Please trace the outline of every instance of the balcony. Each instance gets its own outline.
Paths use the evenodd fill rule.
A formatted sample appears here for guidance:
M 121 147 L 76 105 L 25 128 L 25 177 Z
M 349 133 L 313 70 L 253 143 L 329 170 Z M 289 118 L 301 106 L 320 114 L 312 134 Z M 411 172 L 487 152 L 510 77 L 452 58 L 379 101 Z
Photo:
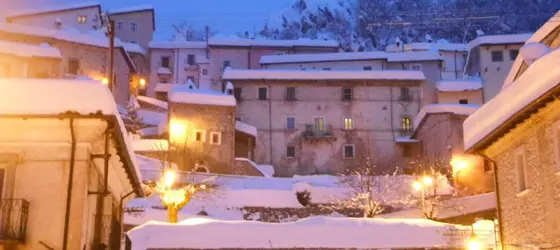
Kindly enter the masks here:
M 399 129 L 399 135 L 402 137 L 406 137 L 411 135 L 413 131 L 411 127 L 410 129 Z
M 399 101 L 406 102 L 411 102 L 413 99 L 411 95 L 409 94 L 401 94 L 398 99 Z
M 305 139 L 312 140 L 329 139 L 333 139 L 332 126 L 328 125 L 322 129 L 317 128 L 316 126 L 311 124 L 307 124 L 306 126 L 305 124 L 305 129 L 302 134 L 303 138 Z
M 1 209 L 0 213 L 1 218 L 0 223 L 0 240 L 15 240 L 20 242 L 24 242 L 26 233 L 28 213 L 29 209 L 29 202 L 23 199 L 1 199 Z

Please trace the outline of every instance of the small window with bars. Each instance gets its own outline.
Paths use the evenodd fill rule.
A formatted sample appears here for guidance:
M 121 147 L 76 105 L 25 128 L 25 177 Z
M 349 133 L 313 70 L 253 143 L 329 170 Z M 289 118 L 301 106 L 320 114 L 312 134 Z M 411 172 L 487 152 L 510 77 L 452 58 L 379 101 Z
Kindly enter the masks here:
M 343 87 L 342 92 L 342 100 L 345 101 L 351 101 L 353 98 L 353 92 L 352 88 L 347 87 Z
M 292 101 L 296 100 L 296 96 L 295 87 L 287 87 L 286 90 L 286 100 L 291 101 Z

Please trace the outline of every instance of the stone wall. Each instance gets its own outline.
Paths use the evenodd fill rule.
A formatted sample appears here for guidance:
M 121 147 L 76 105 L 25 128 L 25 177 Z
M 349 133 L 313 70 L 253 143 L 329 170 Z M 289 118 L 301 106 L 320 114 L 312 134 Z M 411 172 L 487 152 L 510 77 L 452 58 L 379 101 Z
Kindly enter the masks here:
M 559 148 L 554 136 L 558 136 L 560 113 L 560 101 L 554 101 L 534 114 L 500 138 L 483 152 L 496 161 L 502 218 L 502 224 L 505 244 L 533 244 L 555 246 L 560 245 L 560 217 L 558 213 L 560 205 L 560 175 Z M 524 152 L 526 164 L 527 190 L 519 192 L 518 172 L 514 160 L 517 152 Z

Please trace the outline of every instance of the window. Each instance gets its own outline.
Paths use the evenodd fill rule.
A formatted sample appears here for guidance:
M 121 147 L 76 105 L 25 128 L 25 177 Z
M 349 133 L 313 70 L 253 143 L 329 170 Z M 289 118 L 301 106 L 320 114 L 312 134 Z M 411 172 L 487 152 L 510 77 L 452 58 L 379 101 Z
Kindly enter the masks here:
M 354 129 L 354 125 L 353 118 L 351 117 L 344 117 L 344 128 L 345 130 L 349 130 Z
M 314 117 L 314 128 L 316 132 L 325 132 L 325 121 L 324 117 Z
M 87 21 L 87 17 L 83 15 L 81 15 L 77 17 L 78 24 L 79 23 L 86 23 Z
M 159 83 L 168 83 L 168 79 L 166 78 L 159 78 Z
M 422 65 L 420 64 L 405 64 L 404 66 L 404 70 L 419 71 L 423 70 L 422 69 Z
M 286 120 L 286 128 L 289 129 L 295 129 L 296 127 L 295 117 L 287 117 Z
M 116 27 L 118 30 L 122 30 L 124 27 L 124 21 L 120 20 L 116 21 Z
M 234 90 L 234 96 L 237 101 L 241 100 L 242 89 L 239 87 L 235 87 Z
M 138 23 L 134 22 L 131 22 L 130 25 L 130 29 L 132 32 L 136 32 L 138 29 Z
M 402 150 L 403 148 L 403 157 L 412 157 L 413 153 L 412 154 L 412 149 L 410 145 L 408 145 L 404 144 Z
M 484 159 L 484 171 L 487 172 L 491 172 L 492 170 L 492 164 L 490 160 L 486 159 Z
M 512 61 L 516 59 L 519 53 L 519 50 L 515 49 L 513 50 L 509 50 L 510 60 L 512 60 Z
M 526 165 L 524 149 L 522 148 L 521 148 L 515 151 L 515 164 L 517 171 L 518 191 L 521 192 L 527 189 L 528 189 L 527 175 L 526 170 Z
M 166 56 L 162 57 L 161 58 L 161 67 L 168 68 L 170 67 L 170 57 Z
M 287 87 L 286 90 L 286 100 L 290 100 L 291 101 L 296 100 L 295 91 L 295 87 Z
M 211 144 L 213 144 L 217 145 L 221 144 L 222 135 L 221 132 L 211 132 L 210 136 L 211 140 Z
M 194 65 L 195 63 L 195 55 L 191 54 L 187 55 L 187 64 L 190 65 Z
M 355 157 L 355 146 L 352 144 L 347 144 L 343 146 L 343 158 L 345 158 L 350 159 Z
M 351 88 L 347 87 L 343 87 L 342 92 L 342 100 L 345 101 L 351 101 L 353 96 L 353 92 Z
M 491 56 L 492 62 L 502 62 L 503 60 L 503 51 L 491 51 Z
M 74 58 L 70 58 L 68 62 L 68 72 L 69 74 L 78 75 L 79 69 L 79 60 Z
M 295 156 L 295 147 L 293 146 L 287 146 L 286 151 L 286 157 L 290 158 L 294 158 Z
M 231 61 L 227 60 L 223 61 L 223 67 L 224 71 L 227 67 L 231 67 Z
M 363 70 L 370 71 L 372 70 L 372 67 L 370 66 L 365 66 L 364 65 Z
M 262 87 L 258 88 L 258 99 L 261 100 L 267 100 L 268 93 L 268 89 L 265 87 Z
M 412 130 L 412 118 L 409 116 L 404 116 L 403 118 L 402 116 L 401 123 L 402 123 L 401 126 L 402 130 Z
M 406 87 L 401 87 L 400 90 L 400 100 L 404 101 L 408 101 L 411 100 L 410 91 L 410 89 Z
M 195 131 L 195 141 L 198 142 L 205 142 L 206 140 L 206 134 L 204 130 L 199 130 Z
M 469 104 L 468 99 L 460 99 L 459 102 L 459 104 L 468 104 L 468 102 Z

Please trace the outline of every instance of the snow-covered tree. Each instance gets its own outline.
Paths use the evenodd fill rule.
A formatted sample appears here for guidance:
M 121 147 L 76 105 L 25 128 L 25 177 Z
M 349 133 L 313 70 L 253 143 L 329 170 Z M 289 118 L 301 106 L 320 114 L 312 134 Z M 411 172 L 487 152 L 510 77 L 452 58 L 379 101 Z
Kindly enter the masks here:
M 197 28 L 187 24 L 185 21 L 181 23 L 172 25 L 173 31 L 171 38 L 172 41 L 205 41 L 207 36 L 206 32 L 208 32 L 208 37 L 213 36 L 216 32 L 212 30 L 208 27 L 202 28 Z
M 123 119 L 125 123 L 125 127 L 126 127 L 128 131 L 136 134 L 138 130 L 142 128 L 144 124 L 143 123 L 143 119 L 138 113 L 139 108 L 140 110 L 140 106 L 137 100 L 135 95 L 131 95 L 126 107 L 126 114 L 124 114 Z

